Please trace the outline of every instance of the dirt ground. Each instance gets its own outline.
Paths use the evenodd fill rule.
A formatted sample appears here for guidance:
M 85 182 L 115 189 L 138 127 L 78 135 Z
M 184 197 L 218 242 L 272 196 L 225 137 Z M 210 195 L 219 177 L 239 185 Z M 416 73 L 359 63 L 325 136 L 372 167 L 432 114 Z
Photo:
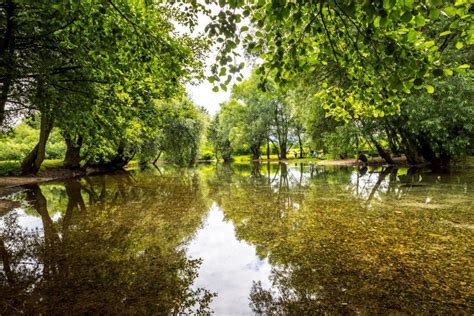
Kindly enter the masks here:
M 358 166 L 363 164 L 361 162 L 354 159 L 346 159 L 344 160 L 324 160 L 317 163 L 320 165 L 325 165 L 346 166 Z M 382 158 L 378 157 L 376 158 L 370 158 L 368 162 L 368 165 L 377 166 L 386 164 L 384 160 Z M 395 163 L 395 164 L 406 165 L 407 163 L 405 157 L 394 157 L 393 159 Z
M 44 182 L 48 181 L 64 179 L 73 177 L 78 176 L 85 173 L 80 171 L 75 171 L 64 169 L 50 169 L 43 172 L 41 172 L 36 176 L 20 176 L 16 177 L 14 176 L 0 177 L 0 188 L 19 186 L 29 184 Z

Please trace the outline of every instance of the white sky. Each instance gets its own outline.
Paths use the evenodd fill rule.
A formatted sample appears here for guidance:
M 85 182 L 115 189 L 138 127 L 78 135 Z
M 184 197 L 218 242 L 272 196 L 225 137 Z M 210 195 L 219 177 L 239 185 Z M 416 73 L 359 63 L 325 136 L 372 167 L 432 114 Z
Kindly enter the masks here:
M 186 89 L 190 97 L 194 102 L 194 103 L 207 109 L 210 114 L 214 114 L 218 112 L 221 104 L 229 99 L 232 87 L 235 82 L 231 83 L 226 92 L 221 90 L 217 92 L 212 91 L 214 85 L 205 80 L 197 85 L 186 84 Z M 248 78 L 251 72 L 251 70 L 247 64 L 241 73 L 244 79 Z M 213 58 L 208 58 L 206 65 L 206 71 L 210 73 L 210 67 L 215 59 Z M 212 54 L 215 54 L 214 50 Z
M 212 91 L 214 85 L 205 80 L 198 84 L 187 84 L 186 89 L 190 97 L 194 102 L 194 103 L 207 109 L 210 114 L 214 114 L 218 112 L 220 107 L 220 104 L 228 100 L 230 96 L 230 92 L 235 81 L 230 84 L 227 88 L 227 92 L 220 90 L 217 92 Z M 210 75 L 211 74 L 210 70 L 212 65 L 215 61 L 218 47 L 213 45 L 210 50 L 209 55 L 206 60 L 205 74 Z M 209 17 L 201 14 L 198 19 L 198 24 L 193 33 L 194 34 L 204 33 L 204 28 L 210 21 Z M 245 80 L 250 76 L 251 68 L 247 62 L 245 67 L 241 72 L 241 74 Z M 217 13 L 220 8 L 214 5 L 212 8 L 213 13 Z M 182 26 L 176 25 L 179 32 L 182 31 L 189 32 L 189 30 L 184 30 Z M 243 48 L 238 46 L 238 52 L 243 56 Z M 243 57 L 242 60 L 238 60 L 237 63 L 244 61 Z

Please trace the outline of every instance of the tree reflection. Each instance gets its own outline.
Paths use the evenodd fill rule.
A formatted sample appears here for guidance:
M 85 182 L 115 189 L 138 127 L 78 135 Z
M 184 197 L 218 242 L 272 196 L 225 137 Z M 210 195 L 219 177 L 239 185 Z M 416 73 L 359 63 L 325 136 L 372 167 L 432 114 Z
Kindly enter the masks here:
M 209 205 L 202 192 L 198 174 L 184 171 L 162 175 L 158 178 L 149 173 L 139 174 L 138 182 L 128 173 L 68 180 L 64 184 L 64 190 L 67 195 L 67 204 L 61 210 L 62 216 L 54 222 L 47 208 L 59 208 L 48 196 L 48 186 L 29 186 L 25 191 L 25 201 L 41 218 L 43 231 L 32 231 L 19 225 L 16 212 L 12 212 L 4 217 L 0 234 L 0 254 L 5 274 L 0 274 L 0 314 L 24 313 L 29 314 L 174 314 L 185 312 L 205 313 L 214 294 L 204 289 L 191 287 L 201 261 L 186 258 L 184 246 L 200 226 Z
M 363 169 L 267 163 L 262 165 L 207 165 L 194 170 L 151 169 L 136 173 L 125 172 L 28 187 L 19 196 L 30 205 L 23 210 L 28 214 L 35 214 L 44 228 L 38 232 L 20 225 L 19 212 L 13 211 L 3 216 L 0 228 L 0 258 L 3 268 L 0 278 L 0 314 L 83 314 L 175 314 L 183 312 L 206 313 L 213 293 L 192 287 L 200 262 L 186 257 L 185 248 L 200 227 L 210 205 L 215 202 L 223 211 L 225 220 L 233 223 L 237 238 L 255 246 L 257 255 L 272 265 L 270 288 L 256 281 L 250 290 L 250 305 L 256 314 L 335 314 L 356 313 L 371 314 L 406 313 L 417 314 L 471 312 L 470 298 L 472 291 L 470 246 L 474 242 L 472 233 L 473 173 L 441 175 L 386 167 Z
M 233 221 L 238 239 L 254 244 L 260 258 L 267 257 L 272 266 L 272 288 L 264 288 L 261 283 L 255 282 L 250 293 L 250 305 L 255 313 L 272 315 L 320 313 L 338 314 L 353 313 L 449 313 L 470 310 L 470 274 L 465 268 L 471 262 L 468 255 L 473 239 L 472 234 L 453 223 L 462 223 L 472 211 L 472 199 L 457 187 L 449 188 L 452 178 L 438 184 L 430 181 L 440 181 L 438 176 L 423 174 L 417 190 L 410 191 L 403 173 L 393 168 L 373 169 L 360 173 L 356 170 L 337 168 L 321 170 L 314 168 L 304 172 L 310 175 L 308 182 L 298 180 L 298 168 L 280 165 L 273 174 L 267 174 L 263 179 L 232 173 L 230 181 L 231 185 L 220 193 L 217 187 L 210 188 L 228 220 Z M 414 201 L 425 201 L 428 194 L 434 196 L 431 202 L 414 208 Z M 443 204 L 447 198 L 451 203 Z

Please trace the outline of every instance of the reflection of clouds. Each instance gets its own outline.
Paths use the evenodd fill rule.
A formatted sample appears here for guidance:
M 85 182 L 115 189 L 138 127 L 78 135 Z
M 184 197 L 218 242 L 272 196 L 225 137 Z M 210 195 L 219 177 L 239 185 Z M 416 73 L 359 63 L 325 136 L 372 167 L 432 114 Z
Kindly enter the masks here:
M 352 191 L 352 194 L 356 197 L 360 198 L 367 199 L 373 194 L 372 198 L 376 199 L 380 201 L 381 199 L 381 193 L 387 193 L 389 188 L 390 182 L 388 175 L 383 179 L 380 179 L 382 173 L 378 172 L 372 171 L 365 174 L 361 175 L 356 171 L 351 173 L 350 182 L 348 189 Z
M 38 244 L 44 237 L 43 223 L 40 217 L 29 215 L 20 207 L 12 210 L 0 218 L 0 237 L 5 246 L 10 257 L 9 268 L 16 273 L 20 273 L 27 274 L 31 277 L 37 278 L 42 274 L 44 266 L 33 253 L 29 251 L 29 247 L 34 244 Z M 0 259 L 0 273 L 5 273 L 4 261 Z
M 62 214 L 59 212 L 54 213 L 51 217 L 51 218 L 53 222 L 57 222 L 58 220 L 62 218 Z
M 267 268 L 268 263 L 269 264 L 267 259 L 266 258 L 262 260 L 257 257 L 255 257 L 254 260 L 246 265 L 246 268 L 257 272 L 263 269 Z
M 37 216 L 34 216 L 26 214 L 24 210 L 21 208 L 19 208 L 11 212 L 16 212 L 17 218 L 18 223 L 19 227 L 25 230 L 36 230 L 41 232 L 42 234 L 43 230 L 43 225 L 41 217 Z
M 269 278 L 271 271 L 271 266 L 266 258 L 262 260 L 256 255 L 255 247 L 236 239 L 234 227 L 231 223 L 225 221 L 223 213 L 215 203 L 210 210 L 204 226 L 197 234 L 194 240 L 190 243 L 187 253 L 190 258 L 201 258 L 203 262 L 199 270 L 199 275 L 194 283 L 194 287 L 204 287 L 212 292 L 217 292 L 218 296 L 211 302 L 211 309 L 218 315 L 241 314 L 252 314 L 251 310 L 248 305 L 249 301 L 248 297 L 253 281 L 260 281 L 266 286 L 270 286 Z
M 282 183 L 289 189 L 295 189 L 299 187 L 305 187 L 309 185 L 311 180 L 310 169 L 315 166 L 308 165 L 292 164 L 282 162 L 279 167 L 271 170 L 270 174 L 265 174 L 266 170 L 262 169 L 263 175 L 268 178 L 271 182 L 271 188 L 274 193 L 278 193 L 281 189 Z M 283 176 L 282 174 L 283 163 L 286 165 L 286 172 Z

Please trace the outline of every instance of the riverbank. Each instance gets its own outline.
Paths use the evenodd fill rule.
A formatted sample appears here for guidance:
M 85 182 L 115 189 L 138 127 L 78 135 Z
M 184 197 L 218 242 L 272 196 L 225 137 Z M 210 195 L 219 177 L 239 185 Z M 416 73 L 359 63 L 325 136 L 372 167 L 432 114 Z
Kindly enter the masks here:
M 45 160 L 37 176 L 21 176 L 20 173 L 21 167 L 19 161 L 4 161 L 0 162 L 0 188 L 6 188 L 49 181 L 72 178 L 86 173 L 82 171 L 71 170 L 63 168 L 62 160 Z
M 357 159 L 344 159 L 342 160 L 322 160 L 317 163 L 317 164 L 322 165 L 345 166 L 358 166 L 363 164 L 361 162 L 356 160 Z M 386 165 L 386 163 L 383 159 L 379 157 L 374 157 L 376 158 L 369 158 L 367 165 L 370 166 L 377 166 Z M 405 157 L 393 157 L 394 165 L 406 166 L 409 164 L 408 163 Z
M 37 183 L 50 181 L 57 180 L 67 179 L 86 174 L 85 172 L 68 170 L 66 169 L 52 169 L 44 172 L 40 172 L 37 176 L 4 176 L 0 177 L 0 188 L 18 186 Z
M 66 169 L 62 167 L 62 162 L 57 160 L 46 160 L 37 176 L 19 176 L 19 166 L 12 165 L 12 162 L 0 162 L 0 197 L 6 189 L 24 185 L 39 183 L 44 182 L 61 180 L 94 173 L 98 170 L 90 170 L 86 171 Z M 253 162 L 268 163 L 283 162 L 292 163 L 310 163 L 325 166 L 359 166 L 362 164 L 355 159 L 333 160 L 324 160 L 316 158 L 292 158 L 285 160 L 279 160 L 276 156 L 269 159 L 252 160 L 249 156 L 238 156 L 234 158 L 234 163 L 249 163 Z M 379 157 L 369 158 L 368 166 L 376 167 L 386 165 L 385 161 Z M 468 157 L 460 163 L 455 165 L 470 168 L 474 167 L 474 156 Z M 407 160 L 403 157 L 394 157 L 395 166 L 408 166 Z M 133 168 L 139 164 L 132 162 L 126 168 Z M 15 175 L 3 176 L 9 172 Z M 4 168 L 7 164 L 8 168 Z M 214 161 L 206 161 L 209 162 L 216 162 Z
M 239 156 L 235 156 L 233 161 L 238 163 L 261 162 L 288 162 L 307 163 L 311 163 L 321 165 L 346 166 L 358 166 L 363 164 L 355 159 L 330 159 L 312 158 L 308 157 L 300 158 L 288 157 L 290 158 L 284 160 L 280 159 L 275 155 L 271 155 L 270 159 L 264 158 L 256 160 L 247 155 L 243 155 Z M 386 162 L 382 158 L 378 157 L 369 158 L 368 166 L 377 166 L 386 165 Z M 407 166 L 408 164 L 405 157 L 395 157 L 393 158 L 395 165 Z

